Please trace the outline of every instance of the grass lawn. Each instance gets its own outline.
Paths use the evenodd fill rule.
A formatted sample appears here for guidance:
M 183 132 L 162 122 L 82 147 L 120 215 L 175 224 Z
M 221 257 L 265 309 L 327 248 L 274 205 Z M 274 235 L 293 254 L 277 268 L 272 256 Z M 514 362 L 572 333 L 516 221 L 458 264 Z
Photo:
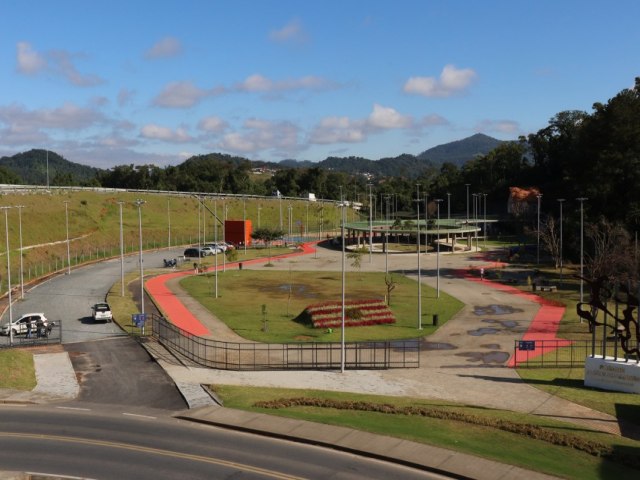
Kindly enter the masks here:
M 10 349 L 0 350 L 0 388 L 20 390 L 32 390 L 36 385 L 35 371 L 32 353 L 14 348 Z
M 214 278 L 212 274 L 186 277 L 180 284 L 195 298 L 237 333 L 246 339 L 269 343 L 302 341 L 331 342 L 340 341 L 340 330 L 335 328 L 331 334 L 325 329 L 314 329 L 295 320 L 309 304 L 341 300 L 341 272 L 284 271 L 264 270 L 234 270 L 218 274 L 218 298 L 213 298 Z M 432 315 L 436 312 L 442 325 L 463 307 L 462 302 L 441 292 L 440 299 L 436 299 L 435 289 L 422 285 L 422 318 L 423 330 L 417 330 L 417 282 L 401 275 L 392 275 L 396 286 L 391 295 L 391 308 L 396 318 L 396 324 L 355 327 L 349 327 L 346 334 L 349 341 L 404 339 L 427 335 L 436 329 L 432 325 Z M 346 276 L 346 300 L 384 298 L 387 291 L 384 273 L 349 272 Z M 268 330 L 264 332 L 263 305 L 266 312 Z
M 536 416 L 430 400 L 308 390 L 276 389 L 217 385 L 212 387 L 227 407 L 329 424 L 339 425 L 452 449 L 566 478 L 576 479 L 635 478 L 640 472 L 619 462 L 594 455 L 580 450 L 585 445 L 596 445 L 613 456 L 625 454 L 633 456 L 636 463 L 640 461 L 638 454 L 640 443 Z M 434 414 L 423 415 L 391 414 L 368 411 L 364 408 L 347 409 L 312 406 L 297 406 L 273 409 L 255 406 L 257 402 L 301 397 L 315 399 L 330 399 L 351 404 L 357 402 L 391 405 L 395 407 L 415 407 Z M 531 430 L 529 426 L 539 427 L 552 441 L 536 439 L 526 433 Z M 563 441 L 574 447 L 556 445 L 552 442 Z

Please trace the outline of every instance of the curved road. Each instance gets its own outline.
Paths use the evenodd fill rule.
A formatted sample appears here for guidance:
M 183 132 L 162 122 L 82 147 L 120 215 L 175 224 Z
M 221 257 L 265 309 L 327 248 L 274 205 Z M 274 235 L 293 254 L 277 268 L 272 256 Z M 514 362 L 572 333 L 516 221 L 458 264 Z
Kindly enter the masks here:
M 0 466 L 5 471 L 25 471 L 88 478 L 113 479 L 131 478 L 155 480 L 167 479 L 256 478 L 294 479 L 301 478 L 369 479 L 440 479 L 445 477 L 332 450 L 224 430 L 174 419 L 147 409 L 122 411 L 107 406 L 93 410 L 81 408 L 0 406 Z

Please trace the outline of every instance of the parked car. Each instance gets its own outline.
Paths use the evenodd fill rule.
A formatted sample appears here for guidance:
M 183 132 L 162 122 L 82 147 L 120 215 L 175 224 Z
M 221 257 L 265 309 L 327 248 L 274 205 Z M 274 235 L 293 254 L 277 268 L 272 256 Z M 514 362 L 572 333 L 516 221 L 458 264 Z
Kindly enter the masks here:
M 112 322 L 113 318 L 112 312 L 108 303 L 102 302 L 103 303 L 98 303 L 92 306 L 92 316 L 94 322 L 101 321 Z
M 202 254 L 205 256 L 217 255 L 217 254 L 222 252 L 223 250 L 215 246 L 209 245 L 208 245 L 201 248 Z
M 230 244 L 226 242 L 213 242 L 215 243 L 210 243 L 205 246 L 214 248 L 218 249 L 220 252 L 224 252 L 229 249 L 234 249 L 233 245 Z
M 10 335 L 10 331 L 12 330 L 14 335 L 27 334 L 28 330 L 28 325 L 31 324 L 31 331 L 34 336 L 36 336 L 38 326 L 46 328 L 49 326 L 49 322 L 43 313 L 28 313 L 13 321 L 11 325 L 7 322 L 3 324 L 0 330 L 0 335 Z
M 191 247 L 191 248 L 186 248 L 183 254 L 186 258 L 192 257 L 193 258 L 199 258 L 205 255 L 203 253 L 199 248 Z

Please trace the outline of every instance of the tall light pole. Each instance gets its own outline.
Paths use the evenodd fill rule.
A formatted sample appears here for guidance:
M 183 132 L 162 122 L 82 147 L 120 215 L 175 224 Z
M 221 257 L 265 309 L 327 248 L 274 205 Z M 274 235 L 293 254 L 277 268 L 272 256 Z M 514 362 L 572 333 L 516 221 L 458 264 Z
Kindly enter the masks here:
M 416 218 L 417 236 L 417 264 L 418 286 L 418 330 L 422 330 L 422 306 L 421 283 L 421 277 L 420 246 L 420 209 L 419 207 L 421 199 L 420 200 L 419 188 L 420 184 L 416 184 L 416 196 L 417 214 Z
M 483 207 L 484 215 L 484 223 L 483 227 L 484 235 L 484 247 L 486 250 L 486 242 L 488 234 L 487 225 L 487 208 L 486 204 L 487 194 L 483 192 L 482 197 L 483 195 L 484 205 L 484 209 Z
M 345 304 L 346 290 L 345 259 L 346 255 L 345 228 L 344 224 L 345 220 L 344 216 L 345 208 L 342 192 L 342 186 L 340 186 L 341 210 L 341 228 L 342 250 L 342 254 L 341 265 L 342 269 L 341 286 L 341 373 L 344 373 L 345 369 L 345 326 L 346 308 Z
M 24 289 L 23 266 L 23 247 L 22 226 L 22 222 L 21 218 L 22 218 L 21 212 L 25 205 L 18 205 L 14 208 L 18 208 L 19 214 L 19 237 L 20 251 L 19 249 L 20 255 L 20 273 L 21 299 L 24 299 Z
M 217 247 L 218 247 L 218 229 L 217 206 L 217 202 L 218 201 L 214 200 L 214 216 L 213 220 L 214 226 L 214 240 L 216 247 L 214 257 L 215 267 L 214 265 L 215 287 L 215 298 L 218 299 L 218 254 L 222 253 L 224 260 L 225 256 L 225 250 L 220 251 Z
M 584 226 L 583 203 L 585 201 L 589 199 L 585 197 L 580 197 L 575 200 L 580 201 L 580 302 L 583 302 L 584 266 Z
M 124 201 L 118 201 L 119 207 L 119 211 L 120 229 L 119 233 L 120 241 L 120 265 L 121 287 L 121 295 L 123 298 L 125 294 L 124 287 L 124 252 L 123 229 L 123 212 L 122 208 L 123 208 Z
M 466 183 L 468 184 L 465 184 L 466 188 L 466 215 L 467 225 L 469 222 L 469 190 L 470 184 Z
M 68 205 L 69 201 L 64 201 L 65 207 L 65 215 L 66 235 L 67 257 L 67 274 L 71 274 L 70 263 L 70 252 L 69 233 L 68 210 Z
M 243 197 L 243 236 L 244 252 L 246 256 L 247 249 L 247 245 L 246 226 L 246 199 L 247 198 Z
M 447 219 L 450 220 L 451 216 L 450 204 L 451 194 L 452 193 L 447 192 Z
M 261 212 L 262 208 L 260 204 L 259 204 L 257 208 L 258 224 L 258 228 L 261 228 Z
M 46 174 L 47 188 L 47 192 L 50 188 L 49 175 L 49 163 L 48 154 L 48 150 L 46 150 Z
M 540 210 L 542 194 L 538 194 L 536 195 L 537 201 L 537 263 L 539 266 L 540 258 Z
M 142 235 L 141 206 L 146 202 L 138 198 L 134 203 L 138 207 L 139 230 L 139 254 L 140 276 L 140 281 L 141 303 L 141 312 L 144 316 L 145 311 L 144 306 L 144 282 L 143 259 L 142 255 L 143 247 Z
M 281 231 L 283 228 L 283 219 L 282 200 L 282 195 L 281 195 L 278 190 L 279 204 L 279 227 Z
M 436 199 L 435 201 L 437 205 L 437 238 L 436 245 L 437 249 L 436 254 L 436 284 L 437 298 L 440 299 L 440 281 L 439 283 L 440 275 L 439 257 L 440 251 L 440 204 L 442 201 L 442 199 Z
M 563 274 L 563 202 L 566 200 L 563 198 L 558 199 L 560 210 L 560 246 L 559 250 L 560 256 L 560 288 L 562 288 Z
M 7 273 L 8 295 L 9 324 L 9 333 L 10 345 L 13 345 L 13 331 L 12 298 L 11 286 L 10 265 L 10 251 L 9 240 L 8 217 L 8 211 L 10 207 L 6 206 L 0 208 L 4 210 L 5 214 L 5 229 L 6 241 L 7 263 Z
M 369 190 L 369 262 L 372 263 L 373 236 L 372 223 L 373 219 L 372 202 L 372 184 L 370 183 L 368 184 Z
M 170 199 L 167 199 L 167 208 L 168 228 L 168 246 L 170 249 L 171 245 L 171 225 L 170 206 Z

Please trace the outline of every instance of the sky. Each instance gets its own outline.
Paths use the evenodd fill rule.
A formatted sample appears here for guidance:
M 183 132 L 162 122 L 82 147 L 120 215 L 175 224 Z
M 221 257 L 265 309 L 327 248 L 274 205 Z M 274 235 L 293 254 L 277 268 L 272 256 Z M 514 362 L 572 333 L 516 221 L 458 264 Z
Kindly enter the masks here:
M 0 157 L 39 148 L 56 152 L 71 161 L 102 168 L 133 164 L 176 165 L 194 155 L 219 152 L 255 160 L 278 161 L 285 159 L 320 161 L 329 156 L 358 156 L 375 160 L 407 153 L 416 155 L 432 147 L 481 133 L 506 141 L 543 129 L 555 114 L 569 109 L 591 112 L 594 102 L 604 103 L 625 88 L 631 88 L 640 72 L 640 3 L 636 0 L 447 0 L 333 0 L 313 1 L 262 0 L 44 1 L 0 0 Z

